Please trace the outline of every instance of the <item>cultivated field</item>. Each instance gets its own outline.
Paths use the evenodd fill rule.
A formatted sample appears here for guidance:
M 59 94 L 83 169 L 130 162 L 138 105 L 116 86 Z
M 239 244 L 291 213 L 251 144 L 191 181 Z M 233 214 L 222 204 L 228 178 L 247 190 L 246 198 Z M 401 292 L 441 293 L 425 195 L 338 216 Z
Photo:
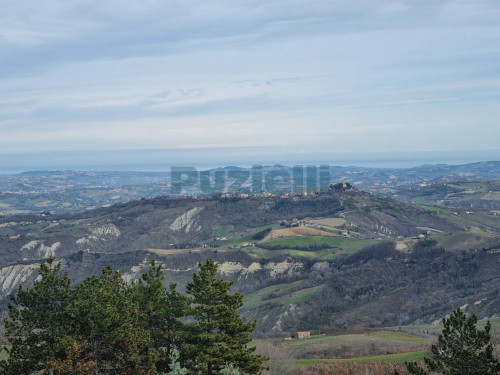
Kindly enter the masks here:
M 340 363 L 345 361 L 354 362 L 402 362 L 410 360 L 421 360 L 430 346 L 431 341 L 426 338 L 416 336 L 406 333 L 387 330 L 381 330 L 362 333 L 330 334 L 314 335 L 310 338 L 300 340 L 296 338 L 290 341 L 280 340 L 255 340 L 256 347 L 264 347 L 272 341 L 283 352 L 295 359 L 295 366 L 301 368 L 308 367 L 318 364 Z
M 339 227 L 346 223 L 346 220 L 342 218 L 327 218 L 323 219 L 313 220 L 313 222 L 319 225 L 328 227 L 335 228 Z
M 295 227 L 293 228 L 285 228 L 272 230 L 263 240 L 263 242 L 273 241 L 278 239 L 299 236 L 336 236 L 336 234 L 326 231 L 316 229 L 307 227 Z
M 274 246 L 279 246 L 281 249 L 266 249 L 257 247 L 252 247 L 242 248 L 243 251 L 259 258 L 269 259 L 281 254 L 285 254 L 298 257 L 302 257 L 311 259 L 324 260 L 334 259 L 342 255 L 346 255 L 353 254 L 365 247 L 374 244 L 379 240 L 361 239 L 354 239 L 338 237 L 298 237 L 282 239 L 265 243 L 261 245 Z M 311 245 L 317 248 L 308 249 Z M 326 245 L 322 249 L 320 245 Z

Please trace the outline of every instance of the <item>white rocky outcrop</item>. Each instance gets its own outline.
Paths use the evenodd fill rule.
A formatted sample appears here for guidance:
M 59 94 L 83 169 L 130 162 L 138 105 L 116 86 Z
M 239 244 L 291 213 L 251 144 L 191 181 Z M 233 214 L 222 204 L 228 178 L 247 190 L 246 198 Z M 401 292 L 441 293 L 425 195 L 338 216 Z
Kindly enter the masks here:
M 267 271 L 271 277 L 288 276 L 292 276 L 303 269 L 304 265 L 303 263 L 290 260 L 285 260 L 281 262 L 270 262 L 262 266 L 259 262 L 254 262 L 247 267 L 238 262 L 226 262 L 218 264 L 218 269 L 220 274 L 229 276 L 240 273 L 240 277 L 248 275 L 261 270 Z M 324 269 L 329 267 L 328 262 L 318 262 L 316 269 Z
M 103 237 L 113 237 L 117 238 L 120 237 L 121 233 L 119 229 L 113 224 L 105 224 L 107 225 L 103 225 L 95 227 L 90 229 L 90 231 L 93 236 L 98 238 L 103 239 Z
M 126 273 L 122 274 L 122 278 L 126 281 L 124 282 L 130 283 L 134 280 L 136 280 L 140 278 L 142 274 L 148 270 L 151 264 L 149 259 L 145 258 L 141 263 L 135 266 L 131 267 L 130 271 Z M 157 265 L 164 265 L 161 263 L 157 262 Z
M 60 242 L 56 242 L 51 245 L 45 245 L 43 240 L 33 240 L 21 247 L 21 252 L 28 252 L 29 257 L 35 259 L 39 259 L 53 257 L 56 255 L 56 251 L 60 248 L 61 244 Z
M 262 267 L 259 263 L 255 262 L 248 267 L 243 266 L 240 262 L 225 262 L 219 264 L 218 267 L 219 273 L 223 275 L 232 275 L 236 273 L 242 273 L 242 275 L 246 275 L 257 271 L 262 269 Z
M 271 277 L 276 277 L 286 275 L 292 276 L 296 272 L 300 270 L 304 267 L 304 263 L 297 262 L 290 260 L 286 260 L 278 263 L 270 262 L 264 265 L 264 269 L 269 270 Z
M 20 250 L 32 250 L 36 248 L 38 246 L 43 243 L 42 241 L 38 240 L 34 240 L 29 242 L 20 248 L 22 249 Z
M 39 264 L 35 264 L 33 265 L 19 265 L 4 267 L 0 269 L 0 295 L 3 297 L 10 295 L 12 292 L 16 291 L 20 284 L 24 283 L 39 269 Z
M 104 225 L 97 226 L 89 229 L 91 234 L 76 240 L 76 244 L 82 247 L 87 247 L 85 246 L 91 247 L 92 243 L 96 241 L 105 241 L 109 239 L 115 239 L 121 236 L 121 232 L 118 227 L 113 224 L 106 224 Z
M 13 226 L 15 226 L 19 223 L 15 222 L 6 222 L 8 223 L 4 223 L 0 224 L 0 228 L 10 227 Z
M 297 309 L 297 305 L 292 303 L 286 306 L 285 305 L 285 310 L 280 314 L 278 316 L 276 322 L 274 326 L 271 330 L 274 331 L 282 331 L 282 326 L 286 319 L 294 318 Z
M 89 239 L 87 237 L 84 237 L 79 239 L 76 241 L 77 246 L 78 245 L 86 245 L 88 243 Z
M 319 271 L 324 270 L 329 268 L 329 263 L 325 261 L 321 261 L 323 262 L 318 262 L 314 264 L 312 268 L 315 270 Z
M 22 221 L 20 222 L 9 222 L 0 224 L 0 228 L 10 227 L 15 226 L 29 225 L 33 224 L 32 222 Z
M 195 207 L 176 218 L 172 224 L 170 225 L 170 229 L 176 231 L 180 231 L 184 230 L 187 234 L 192 229 L 199 231 L 201 230 L 201 226 L 197 225 L 196 218 L 199 213 L 205 208 L 201 207 Z

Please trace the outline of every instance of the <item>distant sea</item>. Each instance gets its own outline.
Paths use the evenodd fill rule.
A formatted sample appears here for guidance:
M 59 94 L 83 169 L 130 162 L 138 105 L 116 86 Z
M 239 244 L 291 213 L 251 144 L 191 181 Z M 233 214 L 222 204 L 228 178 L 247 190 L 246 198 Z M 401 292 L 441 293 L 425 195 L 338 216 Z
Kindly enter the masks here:
M 253 165 L 317 165 L 326 164 L 332 166 L 355 166 L 371 168 L 409 168 L 427 164 L 449 164 L 456 165 L 484 161 L 500 160 L 500 149 L 472 150 L 392 152 L 300 152 L 285 149 L 275 150 L 252 148 L 229 148 L 225 149 L 194 149 L 94 151 L 56 152 L 5 154 L 0 154 L 0 175 L 15 174 L 28 171 L 45 170 L 115 171 L 153 171 L 162 172 L 169 171 L 172 166 L 190 166 L 201 170 L 229 166 L 249 167 Z

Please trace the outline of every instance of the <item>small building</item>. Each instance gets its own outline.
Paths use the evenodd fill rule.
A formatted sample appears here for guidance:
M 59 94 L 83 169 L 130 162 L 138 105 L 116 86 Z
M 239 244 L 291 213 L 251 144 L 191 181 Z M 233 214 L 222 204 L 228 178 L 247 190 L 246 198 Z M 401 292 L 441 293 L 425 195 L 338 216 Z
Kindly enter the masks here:
M 286 337 L 285 336 L 284 341 L 292 341 L 292 337 Z
M 298 339 L 303 339 L 310 338 L 311 334 L 310 331 L 299 331 L 298 334 Z

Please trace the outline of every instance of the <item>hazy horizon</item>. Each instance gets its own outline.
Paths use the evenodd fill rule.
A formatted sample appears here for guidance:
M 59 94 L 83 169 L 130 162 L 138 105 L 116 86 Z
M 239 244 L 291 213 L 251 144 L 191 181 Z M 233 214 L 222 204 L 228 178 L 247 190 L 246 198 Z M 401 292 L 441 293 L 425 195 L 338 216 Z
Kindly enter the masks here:
M 454 152 L 417 151 L 413 152 L 345 153 L 347 152 L 302 153 L 285 150 L 264 150 L 257 148 L 208 150 L 200 147 L 200 149 L 168 150 L 131 150 L 109 151 L 74 152 L 18 153 L 12 154 L 0 154 L 0 174 L 4 175 L 43 170 L 107 171 L 145 171 L 158 172 L 167 171 L 174 166 L 191 166 L 201 169 L 209 169 L 228 166 L 249 167 L 256 164 L 268 166 L 280 164 L 289 166 L 296 165 L 315 165 L 326 164 L 332 166 L 351 166 L 371 168 L 408 168 L 431 164 L 444 164 L 457 165 L 477 162 L 494 161 L 500 161 L 500 149 L 482 150 L 462 150 Z

